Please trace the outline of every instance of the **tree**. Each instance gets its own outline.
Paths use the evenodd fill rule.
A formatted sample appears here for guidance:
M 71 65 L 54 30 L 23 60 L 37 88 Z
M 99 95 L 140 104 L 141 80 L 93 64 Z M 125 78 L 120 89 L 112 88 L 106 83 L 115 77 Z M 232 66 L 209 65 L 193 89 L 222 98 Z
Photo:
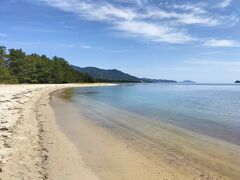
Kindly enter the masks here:
M 7 56 L 6 51 L 6 47 L 2 46 L 0 46 L 0 83 L 17 83 L 18 81 L 12 74 L 10 70 L 7 66 L 5 61 Z
M 8 60 L 12 62 L 13 61 L 21 59 L 24 59 L 26 56 L 25 52 L 22 51 L 22 49 L 9 49 Z
M 6 57 L 6 47 L 2 46 L 0 46 L 0 63 L 3 63 Z
M 14 83 L 18 83 L 18 81 L 16 77 L 12 75 L 10 71 L 7 67 L 0 65 L 0 84 L 2 83 L 6 84 L 4 83 L 10 83 L 10 84 Z
M 7 83 L 20 81 L 18 82 L 23 83 L 65 83 L 88 82 L 93 82 L 92 77 L 87 74 L 84 74 L 74 70 L 64 58 L 58 57 L 56 56 L 51 59 L 44 55 L 39 55 L 35 53 L 28 55 L 20 49 L 10 49 L 7 55 L 5 47 L 0 47 L 0 65 L 1 69 L 0 73 L 0 83 Z

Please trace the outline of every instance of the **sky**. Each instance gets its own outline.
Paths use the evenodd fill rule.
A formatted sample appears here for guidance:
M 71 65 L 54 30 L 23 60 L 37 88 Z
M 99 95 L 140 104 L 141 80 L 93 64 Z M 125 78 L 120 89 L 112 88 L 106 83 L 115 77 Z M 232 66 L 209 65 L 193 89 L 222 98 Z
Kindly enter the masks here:
M 71 64 L 83 67 L 92 66 L 107 69 L 117 69 L 139 77 L 170 79 L 179 81 L 189 79 L 204 83 L 231 83 L 240 78 L 240 0 L 0 0 L 0 44 L 10 48 L 21 48 L 28 53 L 40 53 L 51 57 L 55 55 L 65 58 Z

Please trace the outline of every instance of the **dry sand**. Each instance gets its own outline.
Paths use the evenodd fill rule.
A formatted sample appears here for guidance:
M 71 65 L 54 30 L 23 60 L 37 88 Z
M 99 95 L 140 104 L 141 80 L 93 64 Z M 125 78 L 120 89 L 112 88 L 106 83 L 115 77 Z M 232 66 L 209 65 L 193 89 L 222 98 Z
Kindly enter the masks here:
M 66 179 L 73 180 L 77 179 L 90 180 L 97 180 L 98 178 L 93 174 L 91 170 L 86 167 L 82 159 L 74 145 L 67 139 L 63 133 L 59 130 L 54 117 L 54 113 L 49 103 L 50 97 L 50 93 L 59 89 L 71 87 L 97 86 L 108 85 L 110 84 L 67 84 L 65 85 L 0 85 L 0 179 L 4 180 L 19 179 Z

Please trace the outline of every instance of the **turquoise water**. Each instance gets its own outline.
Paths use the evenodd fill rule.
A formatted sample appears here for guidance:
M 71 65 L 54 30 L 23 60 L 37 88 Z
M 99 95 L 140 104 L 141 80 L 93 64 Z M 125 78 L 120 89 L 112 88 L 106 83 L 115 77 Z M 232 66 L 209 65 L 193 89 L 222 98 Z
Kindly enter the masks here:
M 111 119 L 116 117 L 115 109 L 123 110 L 120 112 L 128 112 L 136 114 L 157 122 L 166 122 L 193 132 L 217 138 L 235 144 L 240 145 L 240 86 L 236 85 L 183 85 L 161 84 L 132 84 L 128 85 L 123 85 L 108 87 L 100 87 L 76 88 L 72 90 L 73 95 L 72 99 L 76 106 L 91 119 L 98 121 L 100 117 L 105 120 L 106 126 L 110 125 Z M 128 119 L 126 116 L 126 122 Z

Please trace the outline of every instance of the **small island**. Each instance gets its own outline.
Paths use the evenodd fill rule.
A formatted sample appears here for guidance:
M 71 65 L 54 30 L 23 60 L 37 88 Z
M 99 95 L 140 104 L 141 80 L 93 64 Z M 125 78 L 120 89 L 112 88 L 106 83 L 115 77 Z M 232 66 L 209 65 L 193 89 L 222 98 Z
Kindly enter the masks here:
M 195 84 L 197 82 L 190 80 L 185 80 L 178 83 L 187 84 Z
M 240 80 L 236 80 L 235 83 L 240 83 Z

